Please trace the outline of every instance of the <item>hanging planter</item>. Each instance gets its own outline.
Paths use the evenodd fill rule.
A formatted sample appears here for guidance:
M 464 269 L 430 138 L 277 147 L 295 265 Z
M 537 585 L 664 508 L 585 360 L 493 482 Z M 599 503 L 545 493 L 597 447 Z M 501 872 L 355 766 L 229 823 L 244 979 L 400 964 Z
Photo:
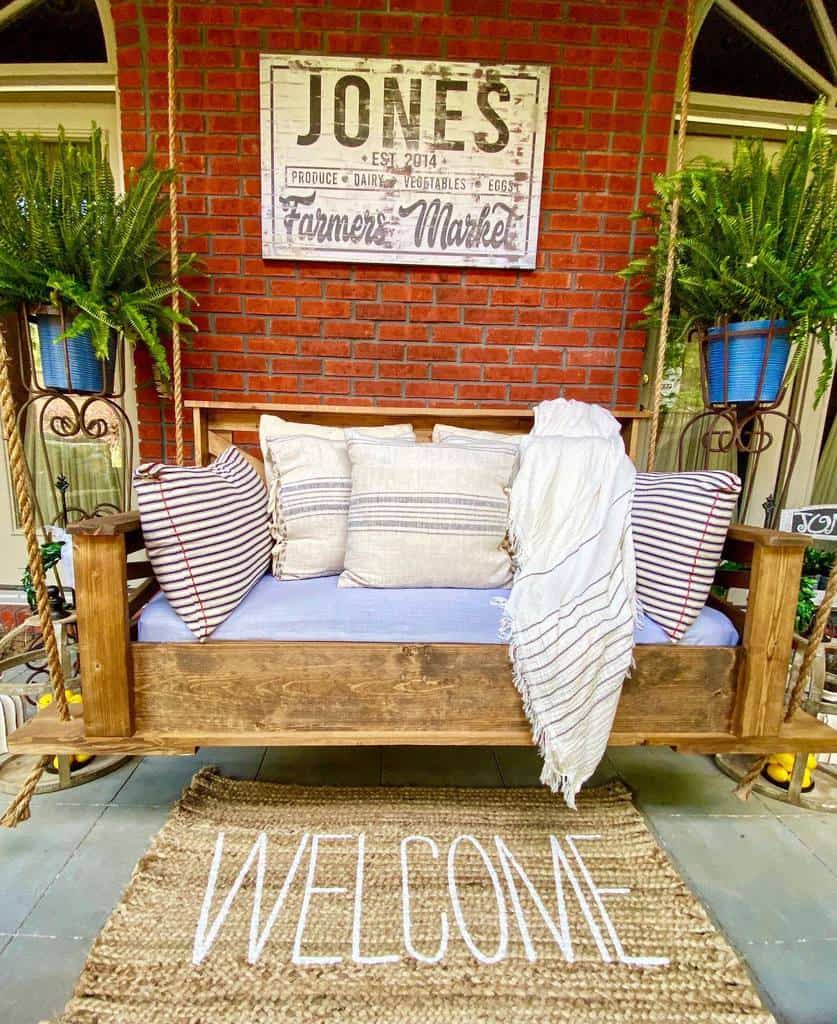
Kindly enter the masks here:
M 0 267 L 0 308 L 35 313 L 31 346 L 40 348 L 42 374 L 37 383 L 46 390 L 107 394 L 112 389 L 114 353 L 122 344 L 144 343 L 164 382 L 170 377 L 164 342 L 176 326 L 193 327 L 179 307 L 179 297 L 191 298 L 177 281 L 194 267 L 194 255 L 180 256 L 173 268 L 160 242 L 160 226 L 169 212 L 168 192 L 174 172 L 158 169 L 151 155 L 129 175 L 124 194 L 116 188 L 102 131 L 93 125 L 88 141 L 70 141 L 60 129 L 57 142 L 21 135 L 0 134 Z M 68 323 L 78 329 L 75 337 L 62 338 Z
M 40 366 L 40 384 L 46 390 L 55 390 L 83 394 L 109 394 L 113 392 L 115 375 L 116 351 L 115 339 L 111 338 L 108 357 L 104 360 L 98 358 L 94 349 L 91 332 L 87 330 L 74 337 L 62 338 L 68 321 L 61 309 L 54 307 L 39 307 L 28 314 L 28 323 L 32 348 L 37 344 Z
M 811 346 L 821 348 L 821 369 L 814 390 L 814 405 L 829 391 L 834 370 L 832 338 L 837 321 L 837 238 L 835 234 L 835 184 L 837 152 L 826 124 L 826 103 L 822 100 L 815 103 L 804 127 L 791 131 L 777 153 L 768 153 L 763 139 L 749 138 L 737 140 L 730 163 L 700 158 L 655 181 L 656 198 L 650 212 L 658 225 L 657 241 L 648 254 L 632 261 L 622 273 L 627 278 L 640 277 L 651 285 L 653 296 L 646 310 L 648 324 L 668 323 L 664 349 L 669 368 L 682 366 L 685 344 L 696 327 L 705 339 L 704 368 L 709 374 L 707 400 L 710 405 L 772 404 L 781 398 L 782 389 L 806 362 Z
M 780 395 L 790 352 L 789 327 L 788 321 L 781 319 L 733 322 L 710 328 L 704 341 L 703 360 L 707 392 L 707 404 L 712 405 L 774 403 Z

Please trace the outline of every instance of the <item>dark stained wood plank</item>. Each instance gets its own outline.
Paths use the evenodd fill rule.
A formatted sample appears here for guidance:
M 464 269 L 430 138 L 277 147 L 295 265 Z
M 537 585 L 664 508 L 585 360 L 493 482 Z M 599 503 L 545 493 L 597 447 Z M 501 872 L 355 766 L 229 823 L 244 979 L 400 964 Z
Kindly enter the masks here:
M 75 719 L 69 723 L 61 723 L 52 709 L 46 709 L 9 736 L 9 748 L 12 753 L 119 753 L 141 755 L 191 755 L 197 747 L 209 744 L 201 737 L 182 732 L 137 733 L 129 737 L 91 737 L 86 735 L 82 720 Z M 703 732 L 682 734 L 612 732 L 610 739 L 611 746 L 650 745 L 668 746 L 685 752 L 704 753 L 763 753 L 778 752 L 837 751 L 837 731 L 800 710 L 790 724 L 783 724 L 777 737 L 739 737 L 726 733 Z M 380 734 L 331 730 L 324 732 L 229 733 L 213 735 L 210 745 L 231 747 L 266 746 L 324 747 L 398 745 L 423 746 L 455 745 L 530 746 L 532 741 L 527 731 L 521 730 L 494 735 L 485 733 L 440 738 L 439 732 L 396 732 L 383 741 Z
M 803 550 L 809 546 L 810 540 L 803 536 L 780 531 L 739 524 L 732 524 L 728 531 L 728 541 L 738 541 L 758 547 L 771 547 L 798 548 Z
M 130 591 L 128 602 L 128 613 L 129 619 L 133 619 L 144 606 L 160 589 L 159 584 L 156 578 L 152 576 L 144 580 L 141 584 Z
M 126 574 L 129 581 L 146 579 L 154 575 L 154 571 L 151 565 L 146 559 L 142 561 L 127 562 L 126 567 Z
M 140 519 L 138 511 L 128 511 L 84 519 L 71 524 L 67 528 L 67 532 L 75 536 L 115 536 L 129 533 L 140 529 Z
M 130 736 L 134 730 L 131 706 L 132 663 L 129 655 L 130 633 L 125 534 L 117 533 L 108 535 L 83 534 L 75 537 L 73 554 L 75 575 L 80 660 L 85 698 L 86 734 L 90 736 Z
M 614 732 L 674 733 L 687 731 L 723 733 L 729 731 L 741 656 L 741 648 L 725 647 L 689 647 L 678 645 L 643 645 L 635 647 L 635 668 L 624 684 L 614 724 Z
M 206 412 L 200 406 L 193 406 L 192 411 L 194 446 L 194 463 L 199 466 L 206 465 L 209 459 L 208 424 Z
M 742 639 L 744 658 L 740 674 L 732 731 L 741 736 L 774 735 L 778 732 L 784 709 L 784 696 L 792 646 L 797 594 L 805 545 L 764 545 L 756 543 L 754 548 L 746 616 Z
M 273 414 L 300 423 L 313 423 L 326 426 L 378 426 L 396 423 L 411 423 L 420 440 L 428 439 L 435 423 L 452 423 L 460 426 L 509 433 L 527 433 L 532 427 L 534 412 L 529 408 L 519 408 L 416 407 L 310 405 L 291 403 L 190 402 L 185 403 L 192 410 L 195 424 L 199 425 L 201 441 L 196 450 L 204 461 L 214 449 L 216 454 L 226 446 L 227 436 L 235 433 L 252 434 L 258 432 L 258 422 L 261 414 Z M 612 413 L 621 422 L 627 443 L 635 447 L 637 434 L 630 429 L 635 422 L 647 419 L 650 414 L 645 410 L 617 409 Z
M 743 635 L 746 621 L 746 611 L 710 593 L 707 599 L 707 605 L 720 611 L 728 617 L 738 631 L 740 637 Z
M 477 742 L 482 735 L 495 743 L 527 741 L 531 733 L 513 682 L 506 648 L 500 645 L 224 642 L 200 644 L 132 644 L 136 730 L 154 734 L 175 729 L 197 736 L 253 731 L 254 735 L 301 733 L 362 733 L 371 742 L 386 742 L 402 733 L 436 735 L 438 743 Z M 726 732 L 729 728 L 739 656 L 737 648 L 638 647 L 635 670 L 624 686 L 614 729 L 627 733 Z
M 72 720 L 67 723 L 60 721 L 53 706 L 42 710 L 12 734 L 14 749 L 10 746 L 10 752 L 21 754 L 52 753 L 56 754 L 85 753 L 103 754 L 107 753 L 181 755 L 194 754 L 196 747 L 182 744 L 167 737 L 116 736 L 102 737 L 91 736 L 86 733 L 84 719 L 77 714 L 82 710 L 80 705 L 71 705 Z
M 719 586 L 727 588 L 749 589 L 750 583 L 750 570 L 743 570 L 718 569 L 715 574 L 714 583 Z
M 334 415 L 344 418 L 351 418 L 358 415 L 375 415 L 385 419 L 419 416 L 435 419 L 449 418 L 456 419 L 474 419 L 487 418 L 510 419 L 523 418 L 532 423 L 534 414 L 531 408 L 485 407 L 468 407 L 463 405 L 434 407 L 430 406 L 336 405 L 259 402 L 195 401 L 190 400 L 184 403 L 187 408 L 215 411 L 240 410 L 252 410 L 258 413 L 270 413 L 297 417 L 305 414 L 330 416 Z M 630 408 L 618 408 L 612 411 L 614 416 L 621 419 L 650 419 L 650 411 Z

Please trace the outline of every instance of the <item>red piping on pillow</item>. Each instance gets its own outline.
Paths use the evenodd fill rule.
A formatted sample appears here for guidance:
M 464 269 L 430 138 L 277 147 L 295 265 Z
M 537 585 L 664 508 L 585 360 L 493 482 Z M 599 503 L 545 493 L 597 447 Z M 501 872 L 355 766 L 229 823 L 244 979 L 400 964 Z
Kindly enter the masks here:
M 704 527 L 698 544 L 696 548 L 691 568 L 688 577 L 688 585 L 686 594 L 683 600 L 680 617 L 673 631 L 674 635 L 681 630 L 688 602 L 691 592 L 694 575 L 694 571 L 701 547 L 713 515 L 719 497 L 717 491 L 714 496 L 711 508 L 705 519 Z
M 200 612 L 203 617 L 205 631 L 209 633 L 208 617 L 201 599 L 199 589 L 192 573 L 189 561 L 184 544 L 172 516 L 164 494 L 163 481 L 163 477 L 158 477 L 158 481 L 160 489 L 160 496 L 162 503 L 169 518 L 170 526 L 175 537 L 181 549 L 182 557 L 194 590 Z

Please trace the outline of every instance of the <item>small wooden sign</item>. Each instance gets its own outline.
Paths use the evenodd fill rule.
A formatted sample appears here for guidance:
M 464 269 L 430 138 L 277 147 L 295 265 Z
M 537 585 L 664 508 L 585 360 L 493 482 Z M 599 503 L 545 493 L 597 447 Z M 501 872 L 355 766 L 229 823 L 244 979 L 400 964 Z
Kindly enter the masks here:
M 783 510 L 780 517 L 780 529 L 787 532 L 802 534 L 813 538 L 830 539 L 837 539 L 837 506 L 820 505 Z
M 265 258 L 531 268 L 535 267 L 549 81 L 549 67 L 500 65 L 265 54 L 261 56 L 262 251 Z

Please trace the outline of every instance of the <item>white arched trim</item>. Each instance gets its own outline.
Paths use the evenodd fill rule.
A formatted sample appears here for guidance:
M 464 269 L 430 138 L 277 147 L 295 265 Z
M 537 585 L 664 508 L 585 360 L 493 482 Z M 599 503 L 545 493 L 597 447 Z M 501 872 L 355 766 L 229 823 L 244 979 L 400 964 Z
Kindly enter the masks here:
M 56 63 L 0 64 L 0 78 L 4 84 L 0 86 L 4 91 L 10 87 L 7 83 L 11 78 L 22 87 L 30 88 L 36 86 L 44 92 L 65 90 L 70 85 L 83 91 L 113 91 L 116 83 L 116 34 L 109 0 L 94 0 L 97 9 L 105 43 L 107 60 L 103 62 L 79 63 Z M 44 0 L 12 0 L 0 12 L 0 29 L 21 17 L 30 9 L 39 5 Z

